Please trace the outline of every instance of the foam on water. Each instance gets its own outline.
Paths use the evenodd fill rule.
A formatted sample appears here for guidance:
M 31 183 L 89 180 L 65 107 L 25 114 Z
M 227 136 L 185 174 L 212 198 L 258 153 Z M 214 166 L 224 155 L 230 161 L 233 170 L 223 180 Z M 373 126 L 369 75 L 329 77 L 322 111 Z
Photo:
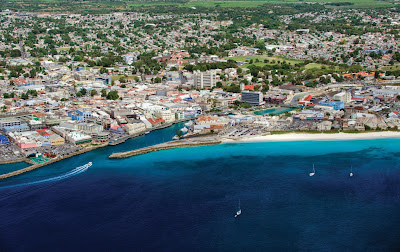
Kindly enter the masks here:
M 46 179 L 24 183 L 0 187 L 0 191 L 2 189 L 4 189 L 19 187 L 23 187 L 28 186 L 45 183 L 49 182 L 53 182 L 62 180 L 82 173 L 86 171 L 90 166 L 91 165 L 86 164 L 85 165 L 78 167 L 74 169 L 69 172 L 62 175 Z

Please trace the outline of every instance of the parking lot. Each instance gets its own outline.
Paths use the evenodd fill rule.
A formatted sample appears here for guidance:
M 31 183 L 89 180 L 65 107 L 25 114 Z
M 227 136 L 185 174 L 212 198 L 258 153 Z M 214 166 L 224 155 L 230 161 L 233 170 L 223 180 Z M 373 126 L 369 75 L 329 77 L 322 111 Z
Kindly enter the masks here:
M 20 150 L 18 146 L 11 144 L 3 144 L 5 145 L 0 145 L 0 161 L 4 161 L 12 159 L 16 159 L 25 157 L 25 153 L 24 155 Z
M 66 144 L 62 145 L 48 146 L 44 146 L 32 148 L 23 149 L 22 153 L 26 156 L 33 153 L 37 154 L 44 153 L 52 153 L 57 155 L 58 156 L 62 156 L 67 155 L 82 149 L 82 147 L 71 145 L 73 144 Z
M 265 128 L 264 128 L 261 126 L 256 126 L 244 125 L 240 125 L 242 126 L 233 127 L 223 132 L 220 136 L 223 137 L 239 137 L 255 135 L 259 135 L 265 132 Z

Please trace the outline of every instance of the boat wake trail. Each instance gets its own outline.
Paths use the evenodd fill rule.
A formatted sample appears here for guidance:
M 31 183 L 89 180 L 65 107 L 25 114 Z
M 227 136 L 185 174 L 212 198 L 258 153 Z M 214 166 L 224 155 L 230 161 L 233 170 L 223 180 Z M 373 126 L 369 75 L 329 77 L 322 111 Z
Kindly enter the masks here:
M 0 191 L 2 189 L 7 189 L 12 188 L 29 186 L 39 184 L 50 182 L 60 181 L 79 174 L 85 172 L 92 164 L 90 161 L 89 163 L 82 166 L 76 168 L 62 175 L 46 179 L 42 180 L 25 183 L 13 185 L 8 186 L 0 187 Z

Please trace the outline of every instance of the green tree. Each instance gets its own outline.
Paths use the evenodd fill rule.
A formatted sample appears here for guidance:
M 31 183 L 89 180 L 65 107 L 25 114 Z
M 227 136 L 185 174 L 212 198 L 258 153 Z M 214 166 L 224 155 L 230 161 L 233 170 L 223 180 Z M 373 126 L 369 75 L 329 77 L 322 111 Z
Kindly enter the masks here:
M 94 89 L 92 89 L 90 93 L 90 94 L 92 97 L 98 94 L 98 92 Z
M 107 95 L 107 99 L 113 100 L 117 100 L 119 97 L 118 92 L 116 91 L 110 91 Z
M 102 89 L 101 92 L 101 97 L 107 97 L 107 91 L 104 89 Z
M 154 83 L 161 83 L 161 78 L 160 77 L 156 77 L 154 80 Z
M 103 66 L 100 70 L 100 73 L 103 74 L 108 72 L 106 68 L 104 67 Z
M 81 88 L 80 91 L 83 96 L 85 96 L 87 94 L 87 90 L 85 88 Z
M 181 138 L 183 133 L 182 132 L 181 130 L 177 130 L 176 133 L 176 134 L 179 140 Z
M 21 95 L 21 99 L 25 100 L 29 99 L 29 95 L 27 93 L 24 93 Z

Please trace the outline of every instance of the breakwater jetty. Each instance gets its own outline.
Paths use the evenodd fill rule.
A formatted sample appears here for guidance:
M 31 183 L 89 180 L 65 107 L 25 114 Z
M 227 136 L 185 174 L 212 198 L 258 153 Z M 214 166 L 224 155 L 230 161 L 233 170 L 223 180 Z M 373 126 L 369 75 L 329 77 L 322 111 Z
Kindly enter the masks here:
M 222 142 L 218 139 L 213 137 L 198 137 L 200 138 L 187 139 L 172 141 L 164 143 L 146 147 L 125 152 L 114 153 L 109 156 L 110 159 L 116 159 L 125 158 L 148 153 L 156 151 L 171 149 L 187 147 L 191 147 L 207 145 L 212 145 L 219 144 Z
M 107 144 L 102 144 L 104 145 L 99 145 L 86 148 L 70 154 L 60 157 L 55 158 L 43 163 L 34 164 L 28 167 L 15 171 L 3 174 L 0 175 L 0 179 L 4 179 L 22 174 L 23 173 L 31 171 L 50 164 L 60 161 L 64 159 L 68 158 L 85 153 L 93 150 L 99 148 L 107 146 Z
M 10 164 L 14 163 L 25 162 L 30 164 L 34 164 L 33 163 L 30 159 L 26 158 L 18 158 L 14 159 L 10 159 L 4 160 L 0 160 L 0 165 L 5 164 Z

